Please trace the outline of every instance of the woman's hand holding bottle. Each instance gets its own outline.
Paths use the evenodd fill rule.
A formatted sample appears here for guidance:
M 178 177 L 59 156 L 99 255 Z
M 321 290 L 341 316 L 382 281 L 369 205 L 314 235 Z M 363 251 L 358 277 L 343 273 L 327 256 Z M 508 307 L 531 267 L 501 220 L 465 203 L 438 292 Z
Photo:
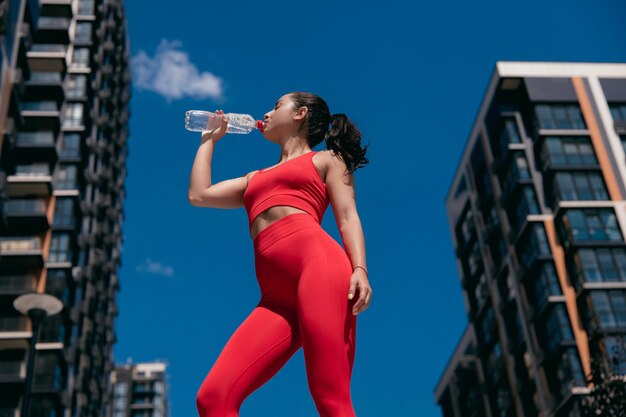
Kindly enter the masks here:
M 221 115 L 222 119 L 220 126 L 212 130 L 202 131 L 202 144 L 210 140 L 212 140 L 214 144 L 222 138 L 227 132 L 228 122 L 228 118 L 222 110 L 216 110 L 215 113 Z

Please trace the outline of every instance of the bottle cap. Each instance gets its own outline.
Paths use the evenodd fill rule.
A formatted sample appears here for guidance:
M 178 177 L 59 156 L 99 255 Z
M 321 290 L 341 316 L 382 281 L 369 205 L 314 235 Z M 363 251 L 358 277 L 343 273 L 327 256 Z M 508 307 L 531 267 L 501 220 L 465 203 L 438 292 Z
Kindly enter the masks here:
M 260 131 L 262 134 L 263 130 L 263 124 L 262 120 L 257 120 L 257 127 Z

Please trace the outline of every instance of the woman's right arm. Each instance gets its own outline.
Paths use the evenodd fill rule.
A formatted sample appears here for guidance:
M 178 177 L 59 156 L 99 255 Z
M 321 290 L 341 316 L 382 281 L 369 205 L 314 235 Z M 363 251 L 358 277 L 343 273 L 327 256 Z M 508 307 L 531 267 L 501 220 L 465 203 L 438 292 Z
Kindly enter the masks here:
M 247 186 L 249 174 L 241 177 L 227 180 L 212 185 L 211 180 L 211 162 L 216 142 L 225 135 L 227 126 L 227 119 L 224 115 L 221 127 L 211 131 L 203 132 L 202 137 L 202 141 L 197 151 L 191 173 L 188 195 L 188 200 L 193 206 L 217 208 L 238 208 L 243 206 L 243 195 Z M 224 114 L 220 111 L 217 111 L 218 114 Z

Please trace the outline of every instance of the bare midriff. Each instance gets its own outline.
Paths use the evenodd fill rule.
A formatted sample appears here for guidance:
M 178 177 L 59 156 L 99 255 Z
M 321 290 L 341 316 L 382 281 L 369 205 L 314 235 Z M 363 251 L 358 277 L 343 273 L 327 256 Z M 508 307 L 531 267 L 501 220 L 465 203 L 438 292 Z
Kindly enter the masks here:
M 252 240 L 254 240 L 261 231 L 273 223 L 288 215 L 296 213 L 305 213 L 311 215 L 303 210 L 295 207 L 283 205 L 277 205 L 268 208 L 259 214 L 252 223 L 250 230 Z M 312 160 L 316 170 L 317 170 L 320 177 L 325 184 L 326 175 L 323 169 L 319 168 L 315 162 L 315 154 Z
M 290 214 L 299 213 L 304 213 L 309 214 L 305 211 L 291 206 L 277 205 L 269 208 L 260 213 L 255 219 L 250 230 L 252 240 L 254 240 L 260 232 L 271 224 Z

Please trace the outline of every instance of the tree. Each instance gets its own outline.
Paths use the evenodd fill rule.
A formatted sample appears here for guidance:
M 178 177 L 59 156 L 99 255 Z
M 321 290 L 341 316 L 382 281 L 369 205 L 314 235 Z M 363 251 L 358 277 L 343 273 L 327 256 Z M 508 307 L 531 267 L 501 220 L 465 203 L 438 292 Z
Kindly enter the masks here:
M 588 395 L 581 397 L 580 404 L 580 417 L 626 417 L 626 337 L 622 335 L 618 336 L 602 335 L 599 343 L 591 343 L 591 373 L 585 377 L 588 384 L 593 384 L 591 391 Z

